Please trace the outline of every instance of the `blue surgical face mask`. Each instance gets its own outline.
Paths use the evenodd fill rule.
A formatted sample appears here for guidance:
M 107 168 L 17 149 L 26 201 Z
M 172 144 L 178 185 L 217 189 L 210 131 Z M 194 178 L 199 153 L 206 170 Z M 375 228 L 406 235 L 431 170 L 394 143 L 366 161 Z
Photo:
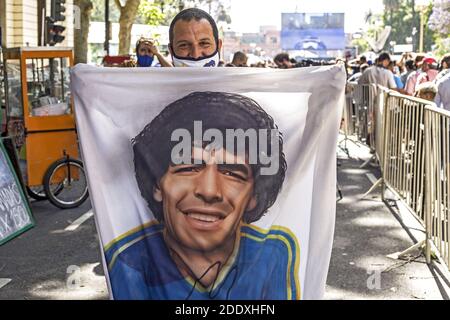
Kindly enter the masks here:
M 152 65 L 154 57 L 153 56 L 143 55 L 139 55 L 137 56 L 138 60 L 138 66 L 141 67 L 150 67 Z

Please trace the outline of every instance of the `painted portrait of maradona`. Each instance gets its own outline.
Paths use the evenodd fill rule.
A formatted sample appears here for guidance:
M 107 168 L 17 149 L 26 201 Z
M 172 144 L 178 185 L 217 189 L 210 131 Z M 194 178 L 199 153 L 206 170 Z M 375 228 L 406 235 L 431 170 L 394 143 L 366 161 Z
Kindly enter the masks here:
M 108 244 L 104 249 L 112 291 L 114 299 L 201 300 L 207 299 L 228 300 L 287 300 L 300 299 L 299 267 L 300 254 L 298 240 L 288 228 L 274 225 L 265 230 L 253 224 L 262 218 L 273 205 L 281 192 L 287 169 L 287 165 L 283 151 L 283 139 L 272 117 L 264 111 L 256 101 L 243 95 L 219 92 L 194 92 L 166 106 L 132 141 L 135 176 L 140 193 L 154 217 L 152 221 L 128 232 Z M 200 123 L 202 132 L 211 132 L 226 137 L 231 129 L 246 133 L 255 130 L 254 141 L 245 145 L 244 152 L 239 153 L 219 139 L 206 139 L 196 132 Z M 179 138 L 184 132 L 192 138 L 188 144 L 191 149 L 187 154 L 179 148 Z M 257 157 L 251 157 L 250 145 L 257 145 Z M 275 170 L 268 170 L 268 157 L 276 163 Z

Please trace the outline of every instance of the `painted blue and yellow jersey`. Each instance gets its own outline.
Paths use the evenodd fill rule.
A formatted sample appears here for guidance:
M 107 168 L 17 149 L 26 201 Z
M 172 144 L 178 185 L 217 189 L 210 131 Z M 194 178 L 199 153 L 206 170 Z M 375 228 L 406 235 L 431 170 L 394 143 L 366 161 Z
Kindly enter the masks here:
M 105 247 L 105 254 L 114 299 L 195 300 L 205 300 L 209 299 L 226 300 L 285 300 L 300 299 L 299 268 L 300 255 L 298 242 L 293 234 L 287 228 L 275 226 L 268 230 L 264 230 L 252 225 L 245 224 L 241 226 L 239 243 L 226 265 L 222 267 L 214 283 L 208 288 L 203 287 L 199 282 L 192 278 L 183 276 L 175 264 L 163 239 L 163 225 L 156 223 L 151 223 L 132 231 L 117 239 Z

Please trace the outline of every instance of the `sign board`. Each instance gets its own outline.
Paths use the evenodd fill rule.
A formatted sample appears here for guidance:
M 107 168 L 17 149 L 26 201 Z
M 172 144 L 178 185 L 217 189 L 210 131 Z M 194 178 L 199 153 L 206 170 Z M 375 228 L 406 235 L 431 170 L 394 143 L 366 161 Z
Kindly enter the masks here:
M 14 148 L 8 147 L 8 144 L 11 144 L 11 140 L 2 140 L 0 143 L 0 245 L 1 245 L 29 229 L 33 227 L 34 223 L 29 205 L 28 200 L 23 191 L 22 185 L 16 173 L 18 165 Z
M 345 50 L 344 13 L 282 13 L 282 20 L 281 43 L 283 50 L 306 50 L 317 53 L 321 56 L 325 56 L 327 51 L 336 50 Z
M 411 44 L 397 44 L 399 45 L 395 45 L 394 48 L 393 47 L 395 53 L 412 52 L 413 52 L 413 45 Z

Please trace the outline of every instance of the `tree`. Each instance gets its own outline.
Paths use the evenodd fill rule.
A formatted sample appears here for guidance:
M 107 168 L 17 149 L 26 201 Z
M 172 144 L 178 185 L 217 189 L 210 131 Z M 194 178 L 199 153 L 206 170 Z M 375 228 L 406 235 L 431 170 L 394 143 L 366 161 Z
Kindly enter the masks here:
M 401 0 L 383 0 L 383 4 L 385 8 L 385 13 L 386 17 L 389 17 L 389 25 L 392 25 L 393 21 L 394 11 L 399 9 Z
M 91 14 L 91 21 L 102 22 L 106 21 L 105 20 L 105 0 L 90 0 L 93 4 L 93 10 Z M 120 12 L 118 8 L 112 0 L 110 1 L 109 10 L 109 21 L 112 22 L 119 22 Z
M 222 21 L 227 23 L 231 23 L 230 17 L 227 13 L 230 8 L 230 0 L 186 0 L 185 3 L 188 6 L 198 7 L 206 11 L 218 22 Z
M 74 0 L 74 4 L 80 8 L 80 30 L 75 29 L 74 36 L 74 57 L 75 63 L 87 63 L 88 42 L 88 38 L 90 21 L 90 15 L 93 8 L 93 3 L 89 0 Z
M 159 24 L 168 26 L 177 13 L 185 8 L 194 7 L 200 8 L 210 13 L 217 22 L 222 21 L 229 23 L 231 22 L 230 16 L 228 15 L 229 7 L 229 0 L 143 0 L 139 9 L 139 14 L 144 17 L 144 22 L 150 25 L 155 25 Z
M 450 34 L 450 0 L 435 0 L 432 7 L 432 13 L 429 20 L 429 27 L 433 30 L 437 32 L 442 35 L 446 35 Z
M 119 22 L 120 26 L 119 35 L 119 55 L 125 55 L 129 54 L 131 41 L 131 32 L 132 26 L 138 12 L 139 7 L 141 0 L 115 0 L 115 2 L 120 11 L 120 15 Z
M 140 4 L 139 10 L 139 14 L 147 25 L 158 25 L 162 23 L 166 25 L 166 21 L 167 15 L 163 14 L 166 12 L 166 3 L 174 1 L 145 1 Z
M 411 37 L 415 37 L 414 41 L 416 51 L 418 47 L 420 24 L 420 15 L 415 10 L 415 0 L 384 0 L 383 2 L 385 6 L 383 17 L 383 22 L 385 26 L 391 26 L 392 30 L 389 38 L 386 44 L 385 50 L 389 50 L 389 42 L 394 41 L 398 44 L 406 43 L 406 38 Z M 433 38 L 433 31 L 427 28 L 425 23 L 424 32 L 424 51 L 430 51 L 434 41 Z M 429 10 L 425 10 L 424 14 L 425 22 L 427 21 L 431 13 Z M 416 33 L 413 32 L 414 28 L 416 29 Z
M 450 33 L 450 0 L 435 0 L 432 7 L 432 12 L 428 21 L 428 25 L 431 30 L 435 31 L 435 40 L 436 44 L 435 53 L 440 56 L 446 53 L 450 52 L 450 40 L 448 36 Z
M 361 35 L 359 39 L 357 38 L 352 40 L 352 45 L 357 46 L 358 48 L 358 52 L 362 53 L 369 50 L 373 51 L 377 53 L 381 51 L 386 42 L 386 34 L 390 31 L 385 28 L 383 24 L 381 15 L 372 13 L 370 10 L 365 15 L 365 22 L 364 29 L 361 29 L 359 33 Z
M 141 0 L 115 0 L 115 4 L 120 11 L 120 16 L 119 21 L 120 25 L 119 42 L 119 54 L 129 54 L 131 35 L 131 30 L 133 23 L 137 22 L 141 23 L 145 23 L 149 25 L 169 25 L 175 15 L 184 8 L 193 7 L 199 7 L 210 13 L 217 22 L 223 21 L 227 23 L 232 22 L 227 12 L 229 9 L 229 0 Z

